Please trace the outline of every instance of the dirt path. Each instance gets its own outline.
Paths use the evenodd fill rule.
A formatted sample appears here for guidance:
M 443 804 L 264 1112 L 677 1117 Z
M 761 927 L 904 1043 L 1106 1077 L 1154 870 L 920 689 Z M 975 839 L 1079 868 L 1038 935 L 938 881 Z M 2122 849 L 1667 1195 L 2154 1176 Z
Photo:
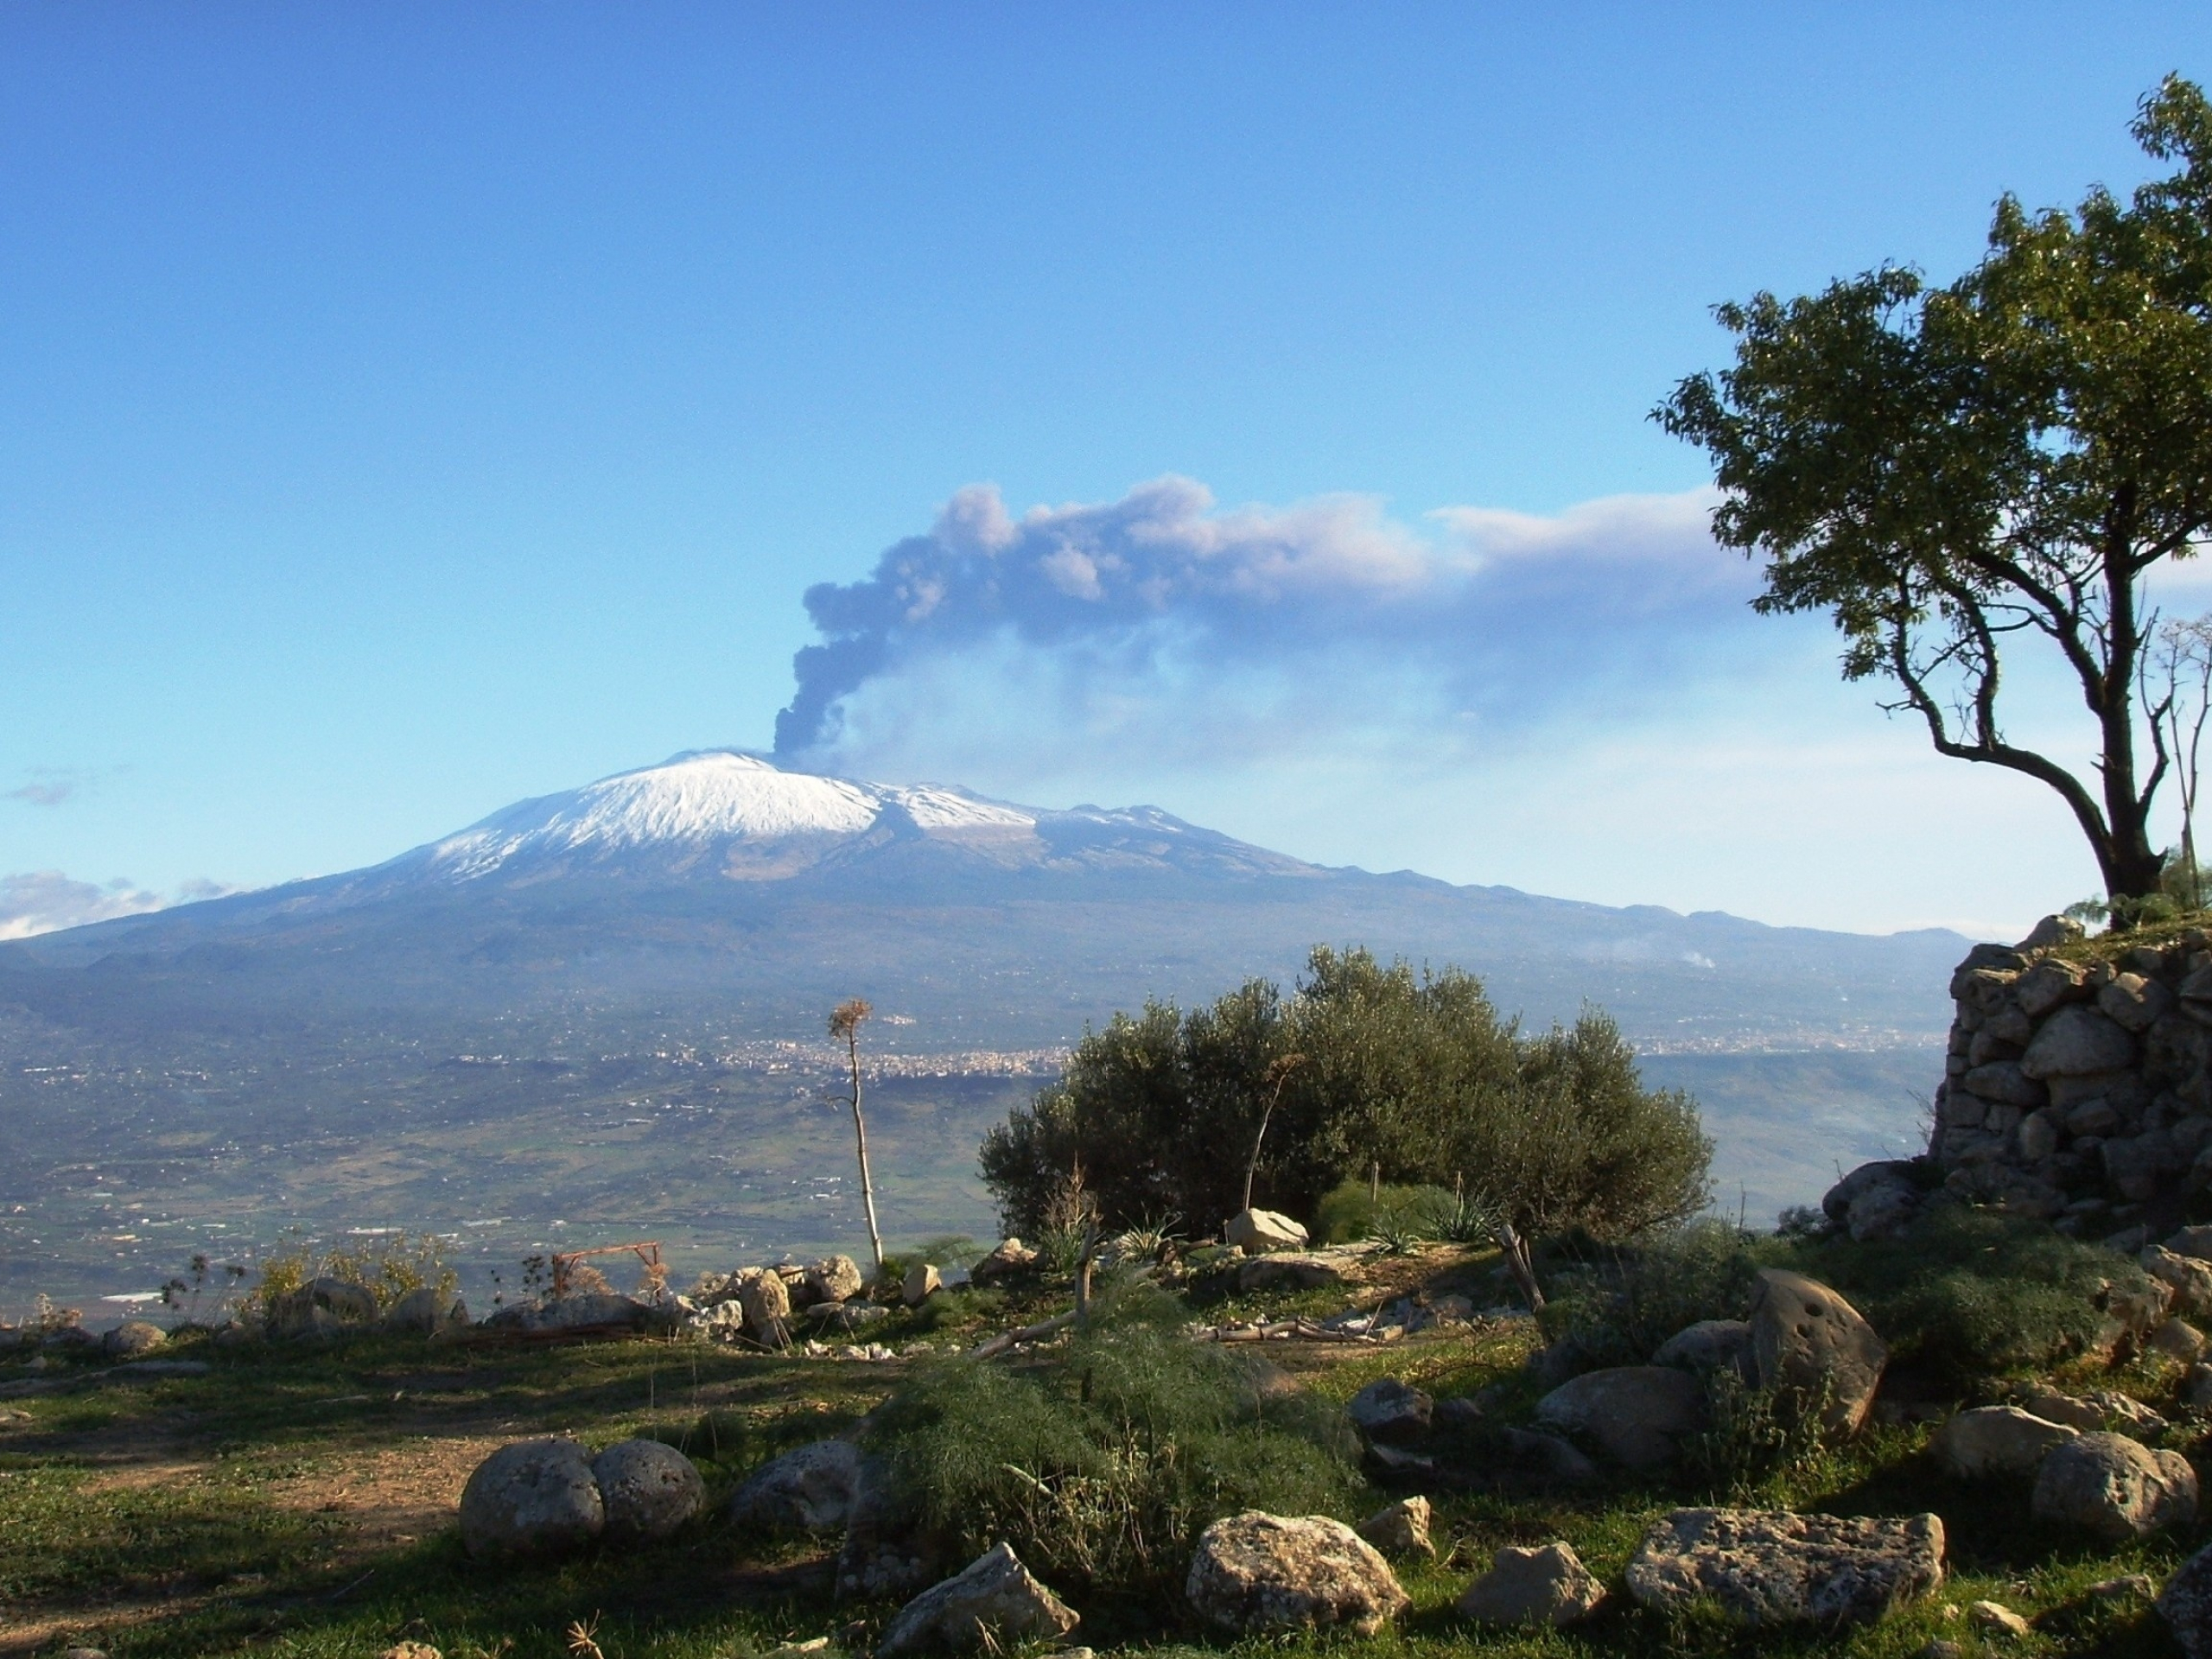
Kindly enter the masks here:
M 339 1446 L 315 1453 L 298 1469 L 266 1483 L 267 1501 L 281 1510 L 340 1523 L 327 1540 L 327 1567 L 340 1573 L 392 1547 L 406 1545 L 452 1522 L 462 1487 L 479 1461 L 514 1434 L 481 1432 L 489 1426 L 479 1421 L 462 1432 L 408 1433 L 385 1444 Z M 67 1637 L 122 1630 L 198 1611 L 226 1590 L 233 1593 L 252 1581 L 240 1580 L 221 1588 L 198 1588 L 164 1594 L 45 1601 L 31 1606 L 0 1607 L 0 1656 L 30 1654 L 52 1647 Z M 99 1469 L 82 1489 L 87 1496 L 193 1484 L 216 1478 L 219 1466 L 210 1457 L 182 1455 L 176 1431 L 156 1422 L 136 1422 L 67 1438 L 67 1454 Z M 0 1437 L 0 1447 L 13 1439 L 20 1449 L 24 1437 Z M 47 1438 L 41 1451 L 63 1449 Z

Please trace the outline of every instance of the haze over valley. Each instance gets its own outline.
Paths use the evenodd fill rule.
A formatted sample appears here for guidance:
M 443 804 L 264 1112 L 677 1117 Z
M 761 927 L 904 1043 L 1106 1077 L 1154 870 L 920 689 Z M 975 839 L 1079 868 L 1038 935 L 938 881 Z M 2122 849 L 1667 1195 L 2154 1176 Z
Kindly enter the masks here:
M 849 1245 L 858 1225 L 845 1121 L 823 1100 L 836 1070 L 823 1019 L 846 995 L 876 1004 L 866 1040 L 886 1229 L 904 1238 L 993 1226 L 973 1157 L 982 1130 L 1053 1072 L 1082 1031 L 1155 995 L 1192 1004 L 1257 975 L 1289 985 L 1316 943 L 1477 972 L 1500 1007 L 1544 1026 L 1595 1001 L 1618 1017 L 1654 1083 L 1692 1089 L 1719 1143 L 1717 1202 L 1758 1217 L 1816 1197 L 1842 1160 L 1909 1149 L 1940 1067 L 1947 976 L 1968 941 L 1941 930 L 1872 937 L 1770 927 L 1723 914 L 1617 908 L 1300 862 L 1144 808 L 1035 810 L 946 786 L 881 786 L 787 770 L 755 754 L 707 750 L 515 806 L 374 868 L 41 936 L 0 947 L 0 1299 L 143 1292 L 200 1249 L 236 1260 L 283 1234 L 404 1226 L 452 1234 L 479 1291 L 536 1248 L 646 1236 L 709 1253 Z

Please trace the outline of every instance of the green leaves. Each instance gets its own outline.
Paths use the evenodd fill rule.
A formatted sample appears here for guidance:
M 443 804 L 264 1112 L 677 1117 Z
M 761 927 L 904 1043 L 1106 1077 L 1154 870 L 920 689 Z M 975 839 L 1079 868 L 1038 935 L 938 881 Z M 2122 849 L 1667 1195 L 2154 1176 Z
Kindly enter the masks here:
M 1172 1210 L 1204 1232 L 1241 1208 L 1245 1165 L 1271 1101 L 1255 1202 L 1305 1217 L 1340 1179 L 1381 1177 L 1466 1192 L 1526 1231 L 1580 1223 L 1604 1234 L 1627 1232 L 1693 1212 L 1703 1204 L 1711 1150 L 1688 1097 L 1643 1090 L 1629 1049 L 1609 1019 L 1588 1010 L 1573 1028 L 1527 1037 L 1496 1011 L 1475 978 L 1454 969 L 1417 976 L 1405 963 L 1384 964 L 1365 951 L 1316 949 L 1294 997 L 1256 982 L 1187 1014 L 1158 1003 L 1085 1037 L 1064 1077 L 986 1137 L 981 1166 L 1014 1230 L 1033 1236 L 1047 1224 L 1052 1198 L 1078 1165 L 1109 1226 L 1126 1226 Z M 1286 1072 L 1275 1063 L 1294 1052 L 1301 1063 Z
M 2146 632 L 2139 578 L 2160 560 L 2188 556 L 2212 524 L 2212 109 L 2194 84 L 2171 77 L 2141 105 L 2133 130 L 2150 154 L 2183 165 L 2123 202 L 2094 189 L 2073 213 L 1999 202 L 1984 259 L 1949 284 L 1930 289 L 1918 272 L 1889 264 L 1787 302 L 1764 292 L 1714 311 L 1736 343 L 1732 367 L 1685 378 L 1653 416 L 1669 431 L 1707 450 L 1726 498 L 1713 518 L 1716 538 L 1764 561 L 1766 582 L 1754 605 L 1768 613 L 1827 609 L 1845 637 L 1844 676 L 1891 679 L 1942 753 L 2024 771 L 2060 791 L 2093 843 L 2114 893 L 2145 892 L 2158 873 L 2143 825 L 2168 757 L 2133 699 Z M 2096 724 L 2097 786 L 2007 740 L 1997 703 L 2004 656 L 2056 650 Z

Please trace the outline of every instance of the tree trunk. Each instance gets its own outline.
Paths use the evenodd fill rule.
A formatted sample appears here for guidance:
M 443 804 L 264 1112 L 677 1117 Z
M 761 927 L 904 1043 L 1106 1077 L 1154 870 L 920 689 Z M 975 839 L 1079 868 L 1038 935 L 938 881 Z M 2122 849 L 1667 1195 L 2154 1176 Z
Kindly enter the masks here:
M 1529 1303 L 1532 1313 L 1540 1313 L 1546 1306 L 1546 1300 L 1535 1274 L 1531 1252 L 1527 1238 L 1509 1222 L 1500 1224 L 1497 1236 L 1505 1264 Z
M 2127 537 L 2115 531 L 2105 552 L 2108 637 L 2100 718 L 2102 753 L 2100 760 L 2109 839 L 2097 849 L 2110 898 L 2142 898 L 2160 891 L 2164 860 L 2149 839 L 2147 802 L 2139 798 L 2134 727 L 2134 683 L 2145 647 L 2136 609 L 2136 585 L 2127 566 Z
M 1086 1221 L 1081 1250 L 1076 1269 L 1074 1321 L 1078 1332 L 1087 1333 L 1090 1328 L 1090 1311 L 1091 1282 L 1098 1236 L 1095 1221 Z
M 1251 1210 L 1257 1167 L 1264 1139 L 1275 1103 L 1272 1098 L 1263 1113 L 1253 1145 L 1243 1184 L 1242 1210 Z
M 857 1154 L 865 1217 L 878 1282 L 882 1280 L 886 1259 L 874 1204 L 864 1117 L 861 1108 L 861 1083 L 857 1064 L 856 1040 L 848 1038 L 853 1111 L 856 1133 Z

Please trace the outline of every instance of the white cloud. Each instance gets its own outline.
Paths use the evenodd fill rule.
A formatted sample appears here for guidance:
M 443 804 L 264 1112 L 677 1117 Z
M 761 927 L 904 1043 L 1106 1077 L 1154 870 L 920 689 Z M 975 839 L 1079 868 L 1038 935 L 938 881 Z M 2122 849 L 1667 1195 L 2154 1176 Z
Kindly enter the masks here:
M 121 917 L 146 913 L 175 904 L 216 897 L 233 890 L 205 880 L 189 880 L 167 896 L 137 887 L 125 877 L 102 885 L 74 880 L 57 869 L 0 875 L 0 940 L 19 939 Z

